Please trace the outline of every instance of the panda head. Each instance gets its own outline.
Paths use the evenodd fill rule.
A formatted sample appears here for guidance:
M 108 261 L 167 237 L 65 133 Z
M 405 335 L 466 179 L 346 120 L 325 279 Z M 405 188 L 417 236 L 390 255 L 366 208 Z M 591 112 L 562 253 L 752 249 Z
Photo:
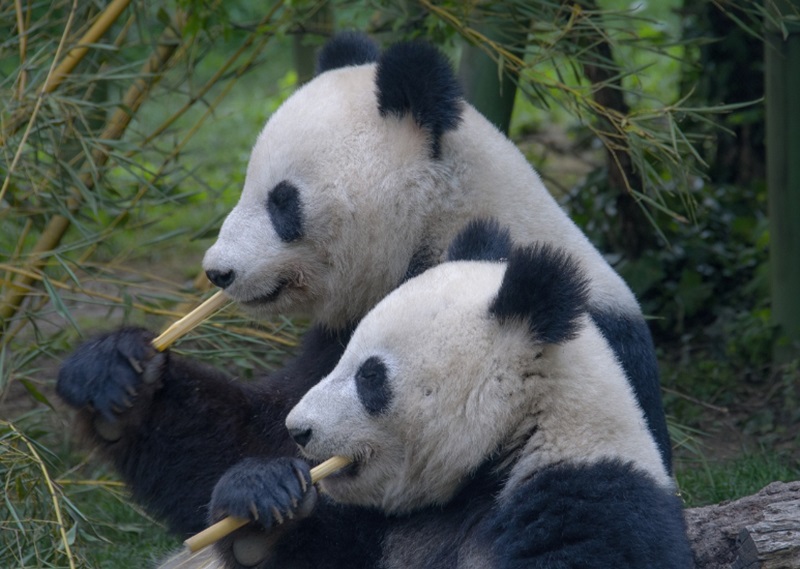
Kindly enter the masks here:
M 449 62 L 433 47 L 420 43 L 397 44 L 381 54 L 373 43 L 358 34 L 344 34 L 329 42 L 319 56 L 318 75 L 289 98 L 268 120 L 253 148 L 240 201 L 224 221 L 217 241 L 206 253 L 203 264 L 209 279 L 257 317 L 285 313 L 304 313 L 334 327 L 356 320 L 401 281 L 423 238 L 425 224 L 432 208 L 430 197 L 444 178 L 439 158 L 444 134 L 458 125 L 463 101 Z

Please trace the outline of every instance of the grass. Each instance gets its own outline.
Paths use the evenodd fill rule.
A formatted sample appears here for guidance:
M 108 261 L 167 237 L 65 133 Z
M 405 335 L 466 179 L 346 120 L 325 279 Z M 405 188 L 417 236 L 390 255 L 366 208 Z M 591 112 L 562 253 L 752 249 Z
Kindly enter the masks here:
M 84 549 L 83 553 L 92 567 L 121 569 L 137 569 L 153 566 L 171 552 L 181 547 L 180 539 L 167 534 L 163 526 L 134 505 L 129 499 L 123 485 L 108 473 L 90 472 L 84 487 L 81 480 L 67 486 L 69 497 L 91 523 L 85 532 Z
M 163 527 L 130 502 L 124 486 L 107 468 L 68 450 L 65 435 L 70 429 L 59 429 L 57 414 L 40 409 L 22 416 L 12 422 L 0 421 L 0 476 L 4 489 L 4 496 L 0 506 L 0 566 L 16 569 L 47 567 L 87 567 L 133 569 L 149 566 L 180 545 L 178 540 L 166 534 Z
M 676 476 L 683 499 L 688 507 L 702 506 L 739 498 L 752 494 L 774 481 L 787 482 L 800 479 L 800 460 L 789 455 L 777 454 L 766 449 L 753 453 L 746 453 L 734 458 L 717 462 L 698 457 L 694 460 L 680 460 L 676 462 Z

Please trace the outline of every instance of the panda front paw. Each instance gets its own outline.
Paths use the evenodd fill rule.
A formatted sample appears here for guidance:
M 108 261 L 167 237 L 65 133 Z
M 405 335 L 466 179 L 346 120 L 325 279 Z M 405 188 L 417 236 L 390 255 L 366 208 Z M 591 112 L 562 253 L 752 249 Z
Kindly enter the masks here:
M 124 328 L 117 331 L 100 336 L 83 344 L 64 361 L 58 375 L 56 391 L 65 402 L 78 409 L 92 409 L 96 414 L 94 425 L 99 435 L 108 441 L 118 437 L 120 418 L 134 406 L 150 398 L 161 385 L 168 354 L 158 352 L 151 344 L 154 335 L 149 331 L 139 328 Z
M 213 490 L 210 507 L 210 521 L 215 522 L 227 516 L 233 516 L 249 520 L 267 529 L 279 526 L 289 520 L 296 520 L 308 516 L 316 505 L 317 492 L 311 481 L 310 469 L 306 462 L 296 458 L 283 457 L 278 459 L 247 458 L 228 470 L 220 479 Z

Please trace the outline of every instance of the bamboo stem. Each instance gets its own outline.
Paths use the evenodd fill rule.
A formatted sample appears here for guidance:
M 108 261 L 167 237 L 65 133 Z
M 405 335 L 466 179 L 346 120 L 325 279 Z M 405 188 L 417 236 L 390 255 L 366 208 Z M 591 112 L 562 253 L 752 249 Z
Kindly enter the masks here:
M 17 28 L 19 39 L 20 54 L 19 58 L 21 66 L 26 65 L 27 53 L 27 40 L 26 23 L 23 12 L 21 0 L 15 0 L 15 7 L 17 19 Z M 22 101 L 24 97 L 24 92 L 27 84 L 28 70 L 23 67 L 22 71 L 20 72 L 19 79 L 17 83 L 17 99 Z
M 229 299 L 221 289 L 196 308 L 167 328 L 163 333 L 153 340 L 152 344 L 159 351 L 163 351 L 181 337 L 201 323 L 227 303 Z
M 36 109 L 29 119 L 29 125 L 32 121 L 41 102 L 41 96 L 53 92 L 74 69 L 87 53 L 90 45 L 97 42 L 104 33 L 108 30 L 130 3 L 132 0 L 115 0 L 108 5 L 95 22 L 73 48 L 69 50 L 63 60 L 46 76 L 45 81 L 39 90 Z M 6 141 L 24 124 L 28 116 L 24 108 L 14 116 L 5 130 L 0 136 L 0 146 L 4 146 Z M 27 39 L 23 33 L 22 23 L 20 17 L 19 30 L 21 38 L 21 50 L 26 49 Z M 60 45 L 59 50 L 56 54 L 56 59 L 60 53 Z
M 251 521 L 246 519 L 230 516 L 210 526 L 201 532 L 185 540 L 184 544 L 190 553 L 194 553 L 216 542 L 227 535 L 249 523 Z M 320 480 L 334 473 L 351 463 L 351 459 L 341 456 L 334 456 L 310 470 L 312 484 L 316 483 Z
M 115 0 L 105 8 L 100 16 L 79 41 L 76 47 L 70 50 L 54 72 L 47 80 L 41 89 L 41 93 L 49 93 L 56 89 L 60 84 L 74 69 L 87 53 L 89 49 L 88 45 L 95 43 L 107 31 L 129 4 L 132 0 Z
M 155 52 L 144 65 L 142 71 L 143 78 L 137 79 L 129 88 L 120 106 L 109 119 L 103 132 L 100 136 L 99 140 L 117 140 L 121 138 L 134 115 L 146 98 L 150 90 L 157 82 L 178 47 L 172 28 L 165 30 Z M 31 251 L 31 256 L 26 268 L 34 271 L 44 267 L 46 254 L 54 250 L 70 226 L 72 221 L 64 215 L 56 214 L 49 221 L 38 241 Z M 0 306 L 0 320 L 9 320 L 15 315 L 33 282 L 29 278 L 22 277 L 9 284 Z M 92 152 L 92 160 L 96 169 L 105 164 L 109 157 L 108 146 L 101 146 Z M 76 192 L 65 204 L 68 211 L 76 211 L 83 200 Z M 83 175 L 82 181 L 87 188 L 92 188 L 94 181 L 91 172 Z M 178 13 L 176 19 L 180 28 L 185 20 L 183 13 Z

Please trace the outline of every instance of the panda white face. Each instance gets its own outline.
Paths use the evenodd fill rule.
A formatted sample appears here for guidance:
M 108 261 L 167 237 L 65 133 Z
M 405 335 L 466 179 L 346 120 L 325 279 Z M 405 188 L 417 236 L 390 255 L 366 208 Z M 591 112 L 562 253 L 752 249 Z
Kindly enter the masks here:
M 375 91 L 375 64 L 333 70 L 323 73 L 289 98 L 267 122 L 253 149 L 241 198 L 223 224 L 217 242 L 207 251 L 203 265 L 210 278 L 256 317 L 301 311 L 318 316 L 321 321 L 336 324 L 356 319 L 400 281 L 413 251 L 424 215 L 418 209 L 426 206 L 420 186 L 432 177 L 427 170 L 432 167 L 426 135 L 410 118 L 380 117 Z
M 513 250 L 508 263 L 469 261 L 443 263 L 412 279 L 385 298 L 361 321 L 335 370 L 307 393 L 287 417 L 286 426 L 307 457 L 318 462 L 338 454 L 352 459 L 355 465 L 322 481 L 324 490 L 341 502 L 379 507 L 396 514 L 447 502 L 479 467 L 492 458 L 511 482 L 523 480 L 545 466 L 566 461 L 584 463 L 613 458 L 633 463 L 667 488 L 671 483 L 625 375 L 605 339 L 586 314 L 587 285 L 573 260 L 549 247 Z

